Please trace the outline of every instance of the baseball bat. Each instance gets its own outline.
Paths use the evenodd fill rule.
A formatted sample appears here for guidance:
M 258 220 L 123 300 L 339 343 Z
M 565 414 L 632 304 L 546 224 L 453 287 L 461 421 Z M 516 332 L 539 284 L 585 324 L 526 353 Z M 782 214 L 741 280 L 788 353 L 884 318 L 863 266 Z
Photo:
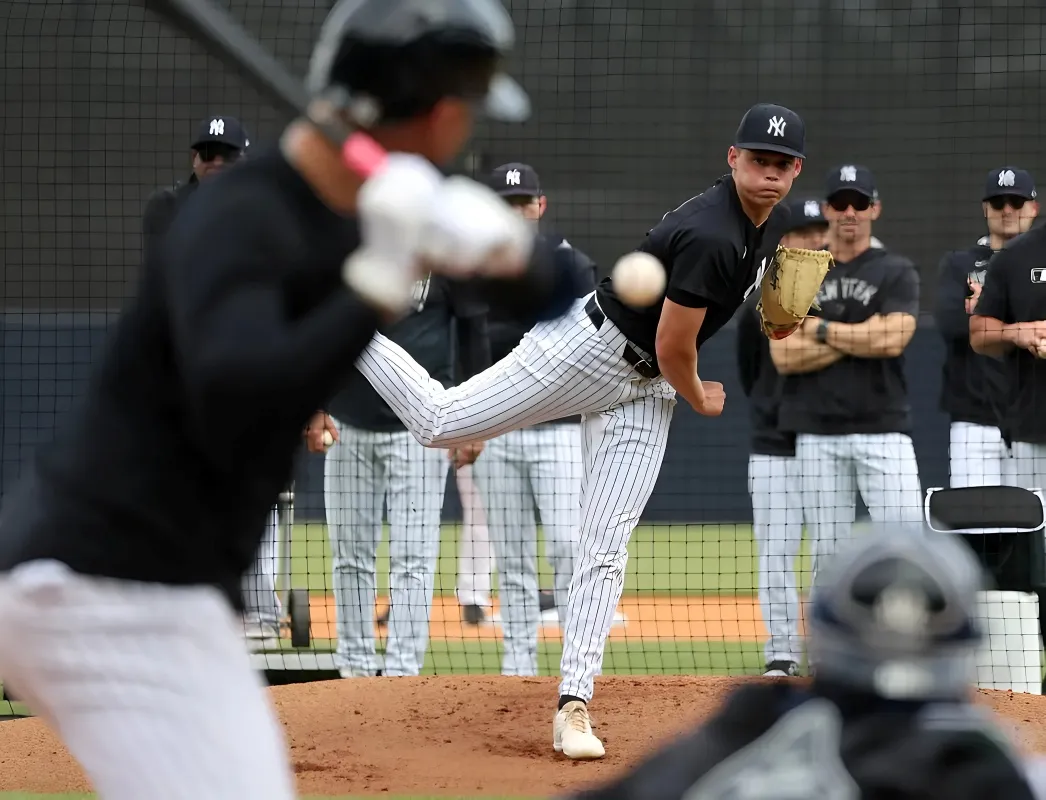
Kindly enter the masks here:
M 209 0 L 135 0 L 137 4 L 152 11 L 182 33 L 204 45 L 208 52 L 239 73 L 275 105 L 287 112 L 306 117 L 334 144 L 341 149 L 342 160 L 349 169 L 365 179 L 382 167 L 386 156 L 385 150 L 369 136 L 351 128 L 334 113 L 334 108 L 323 100 L 311 97 L 300 80 L 296 78 L 225 10 Z

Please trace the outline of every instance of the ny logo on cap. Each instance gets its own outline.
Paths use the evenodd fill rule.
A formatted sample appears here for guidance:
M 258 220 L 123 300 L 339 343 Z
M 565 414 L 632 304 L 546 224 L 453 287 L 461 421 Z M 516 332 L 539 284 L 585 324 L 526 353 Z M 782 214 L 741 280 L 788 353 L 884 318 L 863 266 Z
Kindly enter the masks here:
M 1015 173 L 1011 170 L 1004 170 L 999 172 L 998 181 L 998 186 L 1003 187 L 1011 187 L 1015 185 Z
M 843 166 L 840 170 L 840 180 L 844 182 L 853 182 L 857 180 L 857 170 L 855 166 L 849 165 L 847 166 Z
M 520 172 L 517 170 L 510 170 L 506 172 L 506 185 L 520 185 L 521 181 Z
M 818 217 L 820 214 L 820 209 L 818 201 L 814 200 L 807 200 L 804 205 L 804 214 L 808 217 Z
M 783 136 L 786 125 L 786 121 L 784 118 L 775 116 L 770 119 L 767 133 L 779 137 Z
M 209 126 L 209 135 L 224 135 L 224 119 L 212 119 Z

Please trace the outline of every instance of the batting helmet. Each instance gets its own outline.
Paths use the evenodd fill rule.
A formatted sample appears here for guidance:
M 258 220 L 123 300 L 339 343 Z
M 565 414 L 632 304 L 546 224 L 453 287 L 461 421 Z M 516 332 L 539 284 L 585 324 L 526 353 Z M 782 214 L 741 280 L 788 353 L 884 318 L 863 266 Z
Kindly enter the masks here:
M 973 654 L 981 635 L 975 623 L 977 592 L 984 587 L 985 573 L 969 547 L 955 535 L 935 533 L 917 525 L 904 525 L 890 529 L 881 526 L 860 532 L 821 570 L 815 583 L 808 623 L 808 654 L 817 679 L 853 687 L 894 699 L 953 699 L 967 692 L 973 675 Z
M 511 122 L 524 121 L 530 114 L 529 98 L 519 84 L 500 69 L 500 61 L 514 45 L 514 25 L 499 0 L 339 0 L 326 18 L 311 58 L 307 84 L 311 92 L 348 111 L 358 125 L 366 127 L 385 120 L 408 119 L 430 110 L 441 98 L 452 97 L 479 101 L 488 117 Z

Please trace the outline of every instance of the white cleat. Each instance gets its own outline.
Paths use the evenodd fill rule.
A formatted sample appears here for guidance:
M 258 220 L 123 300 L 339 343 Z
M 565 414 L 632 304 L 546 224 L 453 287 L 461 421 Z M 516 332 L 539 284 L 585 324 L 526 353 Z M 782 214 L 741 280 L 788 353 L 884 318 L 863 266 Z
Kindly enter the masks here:
M 602 741 L 593 734 L 591 721 L 586 704 L 580 701 L 571 701 L 556 713 L 554 720 L 553 745 L 556 752 L 560 752 L 569 758 L 577 760 L 597 759 L 604 757 L 605 751 Z
M 249 621 L 244 621 L 244 636 L 250 652 L 260 652 L 270 650 L 278 650 L 281 646 L 281 642 L 279 630 L 276 626 L 264 623 Z

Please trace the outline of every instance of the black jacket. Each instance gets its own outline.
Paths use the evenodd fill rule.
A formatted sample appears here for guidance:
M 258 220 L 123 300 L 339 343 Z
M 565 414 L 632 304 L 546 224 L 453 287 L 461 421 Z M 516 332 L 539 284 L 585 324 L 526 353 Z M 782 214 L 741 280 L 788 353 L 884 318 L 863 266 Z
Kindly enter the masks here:
M 193 173 L 186 183 L 179 182 L 173 185 L 159 188 L 147 200 L 143 216 L 143 246 L 146 256 L 155 256 L 155 250 L 165 235 L 178 211 L 200 185 L 196 177 Z

